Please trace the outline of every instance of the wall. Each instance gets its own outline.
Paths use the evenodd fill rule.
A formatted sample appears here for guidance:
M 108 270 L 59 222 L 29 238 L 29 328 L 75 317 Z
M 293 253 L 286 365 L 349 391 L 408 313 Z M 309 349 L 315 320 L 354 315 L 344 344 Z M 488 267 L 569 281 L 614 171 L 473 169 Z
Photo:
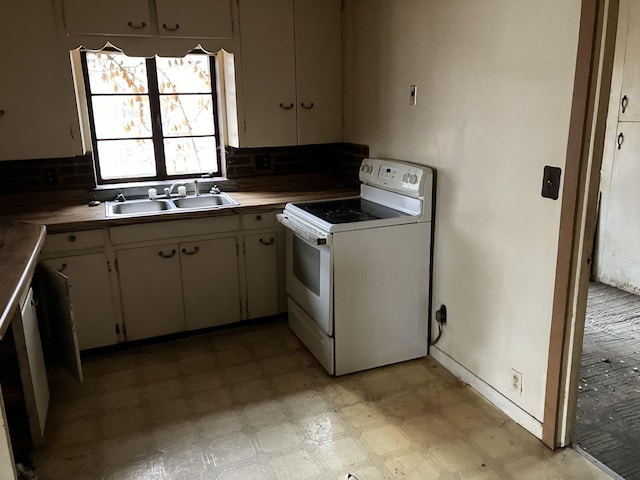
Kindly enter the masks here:
M 580 12 L 580 0 L 482 0 L 346 0 L 345 97 L 345 141 L 370 145 L 370 155 L 402 159 L 437 168 L 437 191 L 433 305 L 447 304 L 449 320 L 443 338 L 431 354 L 502 406 L 535 434 L 541 432 L 561 202 L 540 198 L 543 165 L 564 166 L 566 153 Z M 523 374 L 522 394 L 511 389 L 512 367 Z M 418 84 L 418 106 L 409 107 L 409 85 Z

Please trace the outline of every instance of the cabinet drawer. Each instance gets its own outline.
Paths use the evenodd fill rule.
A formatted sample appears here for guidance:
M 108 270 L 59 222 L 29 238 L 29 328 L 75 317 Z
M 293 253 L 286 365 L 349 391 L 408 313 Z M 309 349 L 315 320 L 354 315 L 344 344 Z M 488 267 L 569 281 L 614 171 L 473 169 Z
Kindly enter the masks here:
M 244 229 L 272 228 L 276 223 L 276 211 L 271 211 L 269 212 L 261 212 L 249 214 L 242 214 L 242 225 Z
M 190 236 L 214 234 L 239 230 L 239 221 L 236 214 L 211 218 L 171 221 L 122 226 L 110 228 L 110 233 L 111 243 L 115 245 L 138 242 L 159 240 L 164 239 L 173 239 Z
M 105 232 L 104 228 L 97 230 L 92 230 L 55 234 L 47 235 L 45 243 L 42 250 L 43 255 L 54 252 L 65 252 L 78 250 L 104 247 L 106 243 Z

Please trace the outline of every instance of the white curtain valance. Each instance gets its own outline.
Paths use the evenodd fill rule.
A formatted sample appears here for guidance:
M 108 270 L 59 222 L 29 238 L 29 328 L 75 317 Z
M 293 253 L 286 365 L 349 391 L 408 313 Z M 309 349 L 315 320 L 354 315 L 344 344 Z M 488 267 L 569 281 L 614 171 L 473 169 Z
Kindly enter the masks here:
M 195 48 L 200 48 L 208 52 L 213 53 L 222 49 L 232 53 L 237 50 L 237 42 L 230 39 L 186 39 L 151 37 L 123 37 L 101 36 L 68 36 L 66 40 L 68 50 L 74 50 L 81 48 L 92 50 L 100 50 L 111 46 L 123 51 L 127 55 L 135 57 L 152 57 L 156 55 L 166 57 L 182 57 Z

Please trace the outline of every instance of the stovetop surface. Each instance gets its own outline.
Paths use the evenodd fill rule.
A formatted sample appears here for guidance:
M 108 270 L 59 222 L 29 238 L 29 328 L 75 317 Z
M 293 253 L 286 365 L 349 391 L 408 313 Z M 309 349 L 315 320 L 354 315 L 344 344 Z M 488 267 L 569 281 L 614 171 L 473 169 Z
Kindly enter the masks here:
M 346 199 L 342 199 L 314 202 L 295 203 L 294 206 L 331 224 L 339 224 L 359 222 L 408 216 L 408 214 L 399 211 L 362 198 L 350 198 Z

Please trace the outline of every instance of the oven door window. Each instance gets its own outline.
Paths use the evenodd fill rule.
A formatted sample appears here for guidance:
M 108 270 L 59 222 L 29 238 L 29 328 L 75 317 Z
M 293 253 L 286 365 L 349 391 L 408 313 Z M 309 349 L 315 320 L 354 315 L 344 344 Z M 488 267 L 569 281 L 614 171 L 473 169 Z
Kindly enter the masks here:
M 320 296 L 321 262 L 321 252 L 298 237 L 294 235 L 293 240 L 292 260 L 293 274 L 309 291 L 313 292 L 316 296 Z

